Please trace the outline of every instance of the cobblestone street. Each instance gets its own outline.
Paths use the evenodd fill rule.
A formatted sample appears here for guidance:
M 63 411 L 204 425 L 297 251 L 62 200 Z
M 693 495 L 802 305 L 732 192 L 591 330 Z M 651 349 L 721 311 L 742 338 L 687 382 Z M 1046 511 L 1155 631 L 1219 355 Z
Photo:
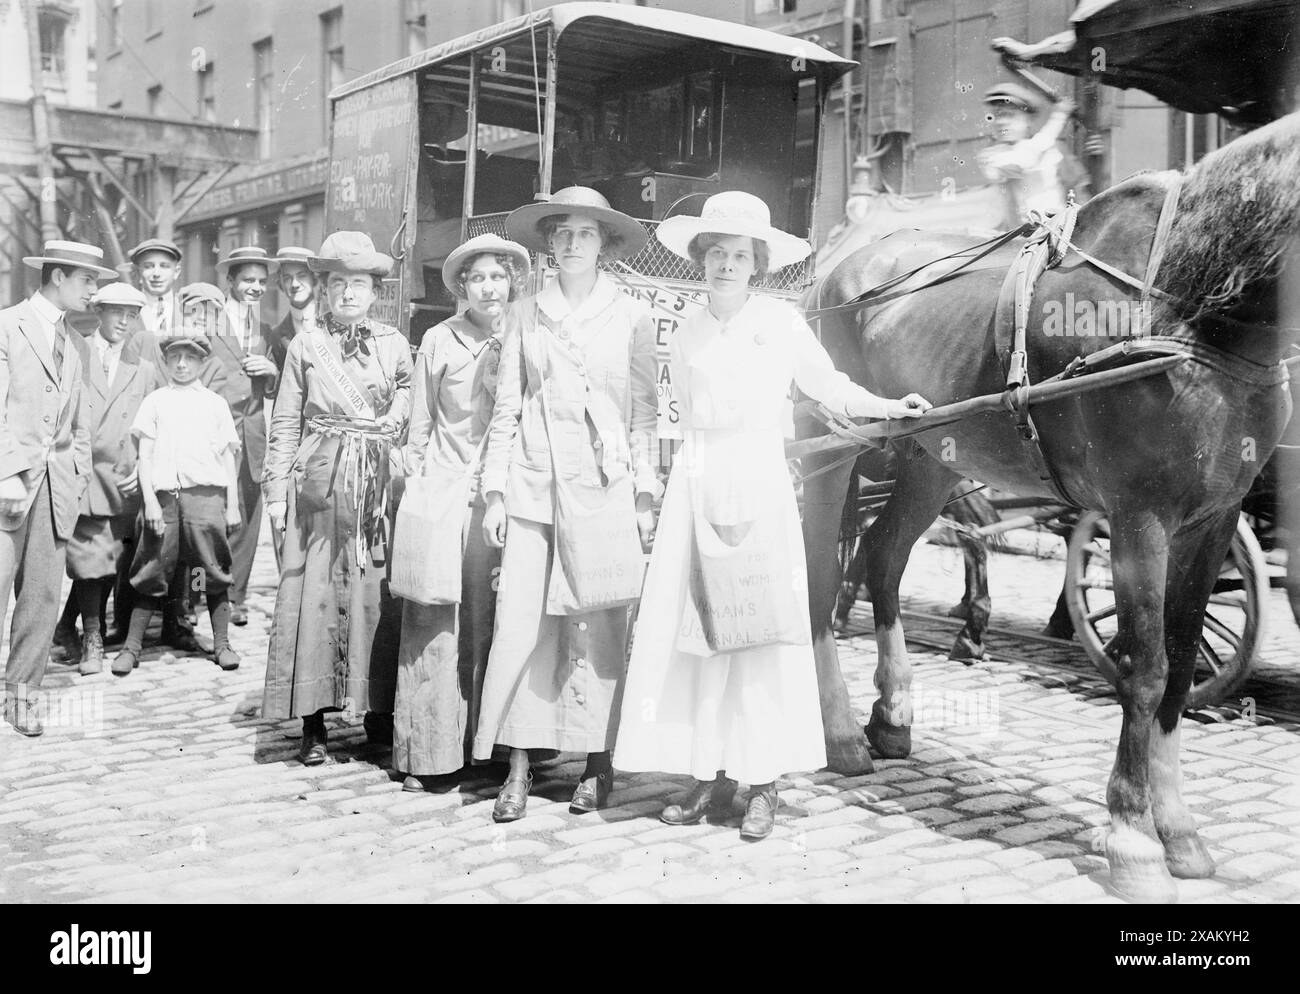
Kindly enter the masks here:
M 267 629 L 274 596 L 274 565 L 269 546 L 260 552 L 248 627 L 233 631 L 244 666 L 226 674 L 205 658 L 161 658 L 154 649 L 131 678 L 77 677 L 73 667 L 52 664 L 45 682 L 51 701 L 45 737 L 29 741 L 3 725 L 0 744 L 0 901 L 718 901 L 1110 902 L 1099 845 L 1106 820 L 1104 793 L 1120 719 L 1116 700 L 1077 649 L 991 637 L 990 659 L 969 668 L 948 661 L 942 652 L 914 649 L 917 721 L 911 758 L 878 763 L 872 776 L 801 773 L 781 781 L 777 829 L 764 843 L 747 844 L 738 837 L 740 801 L 726 825 L 664 827 L 656 815 L 687 784 L 686 778 L 620 775 L 610 809 L 578 818 L 566 809 L 581 762 L 562 762 L 540 769 L 524 821 L 496 826 L 489 815 L 502 772 L 477 768 L 446 794 L 404 794 L 387 769 L 388 751 L 367 745 L 359 723 L 330 722 L 331 763 L 311 770 L 296 763 L 298 722 L 264 723 L 259 718 Z M 1291 722 L 1238 717 L 1234 711 L 1185 721 L 1182 746 L 1186 795 L 1219 868 L 1213 880 L 1178 882 L 1182 901 L 1295 902 L 1300 896 L 1300 727 Z M 994 554 L 989 565 L 995 626 L 1035 632 L 1050 610 L 1061 575 L 1060 561 Z M 939 614 L 960 595 L 960 572 L 952 549 L 921 545 L 903 586 L 909 610 Z M 840 642 L 841 661 L 858 714 L 870 709 L 875 651 L 866 614 L 858 612 L 854 632 Z M 1299 636 L 1279 591 L 1268 605 L 1271 633 L 1263 654 L 1270 677 L 1300 683 Z

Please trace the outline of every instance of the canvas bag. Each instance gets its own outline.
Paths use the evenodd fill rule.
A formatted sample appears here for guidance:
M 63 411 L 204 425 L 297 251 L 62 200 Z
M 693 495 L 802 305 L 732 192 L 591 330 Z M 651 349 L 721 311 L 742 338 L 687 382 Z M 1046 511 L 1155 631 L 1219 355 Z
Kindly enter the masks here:
M 810 645 L 806 581 L 795 574 L 796 566 L 802 575 L 804 564 L 793 562 L 789 539 L 778 504 L 773 500 L 755 520 L 746 523 L 747 529 L 734 545 L 724 541 L 705 514 L 694 481 L 688 478 L 692 534 L 689 582 L 676 643 L 677 650 L 704 657 L 774 645 Z
M 631 472 L 604 487 L 565 477 L 556 464 L 553 441 L 551 451 L 554 482 L 553 553 L 545 613 L 562 616 L 586 613 L 635 603 L 641 595 L 645 563 L 636 521 L 634 488 Z M 540 390 L 549 439 L 554 439 L 545 375 Z
M 426 457 L 424 476 L 409 478 L 396 516 L 389 588 L 394 595 L 425 605 L 460 603 L 462 596 L 462 576 L 464 545 L 464 528 L 473 480 L 489 433 L 485 431 L 472 459 L 463 472 L 438 466 Z

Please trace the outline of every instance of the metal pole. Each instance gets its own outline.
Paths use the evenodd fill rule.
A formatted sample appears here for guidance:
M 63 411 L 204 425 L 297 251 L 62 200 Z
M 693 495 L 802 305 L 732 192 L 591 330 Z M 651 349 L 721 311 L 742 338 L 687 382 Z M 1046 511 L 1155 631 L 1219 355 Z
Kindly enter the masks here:
M 539 180 L 540 186 L 539 195 L 548 199 L 551 193 L 553 159 L 557 97 L 556 88 L 558 69 L 556 47 L 556 37 L 554 28 L 548 26 L 547 37 L 547 84 L 541 170 Z
M 854 93 L 853 77 L 857 69 L 841 76 L 841 85 L 843 89 L 843 202 L 847 204 L 851 186 L 853 156 L 852 105 Z M 855 0 L 844 0 L 843 21 L 842 55 L 847 60 L 851 60 L 853 52 L 853 29 L 856 17 Z
M 478 108 L 480 89 L 480 61 L 477 51 L 470 54 L 470 71 L 467 116 L 466 158 L 464 182 L 461 235 L 461 242 L 468 238 L 468 224 L 473 211 L 476 177 L 478 142 Z
M 57 212 L 55 174 L 49 128 L 48 106 L 43 81 L 43 68 L 41 62 L 37 0 L 23 0 L 23 14 L 26 22 L 32 92 L 31 107 L 35 148 L 38 162 L 39 192 L 38 202 L 42 236 L 44 240 L 58 240 L 61 236 Z

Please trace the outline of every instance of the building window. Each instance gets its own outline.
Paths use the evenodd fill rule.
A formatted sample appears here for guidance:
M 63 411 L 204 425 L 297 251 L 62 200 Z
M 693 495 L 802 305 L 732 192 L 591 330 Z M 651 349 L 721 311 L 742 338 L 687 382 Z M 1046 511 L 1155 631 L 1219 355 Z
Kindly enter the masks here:
M 161 83 L 148 88 L 147 93 L 147 102 L 148 112 L 150 117 L 156 117 L 160 116 L 161 108 L 162 90 L 163 90 Z
M 108 25 L 110 50 L 114 52 L 120 51 L 123 45 L 122 8 L 123 0 L 113 0 L 109 12 L 109 21 Z
M 38 15 L 38 21 L 41 67 L 44 74 L 53 78 L 61 84 L 66 73 L 65 40 L 67 20 L 62 14 L 47 10 L 41 10 Z
M 329 122 L 329 94 L 336 87 L 345 82 L 344 57 L 342 26 L 343 12 L 341 8 L 336 8 L 321 15 L 323 66 L 322 78 L 325 84 L 323 88 L 325 130 L 328 134 Z
M 417 54 L 428 47 L 427 34 L 427 17 L 423 9 L 423 0 L 404 0 L 404 23 L 407 39 L 407 50 L 409 55 Z
M 256 127 L 259 133 L 259 157 L 270 158 L 272 154 L 272 144 L 274 113 L 273 101 L 274 81 L 272 62 L 273 52 L 272 39 L 268 37 L 254 44 L 255 101 L 256 109 Z
M 214 63 L 210 61 L 196 72 L 197 80 L 197 115 L 202 122 L 217 123 L 215 90 L 214 81 Z

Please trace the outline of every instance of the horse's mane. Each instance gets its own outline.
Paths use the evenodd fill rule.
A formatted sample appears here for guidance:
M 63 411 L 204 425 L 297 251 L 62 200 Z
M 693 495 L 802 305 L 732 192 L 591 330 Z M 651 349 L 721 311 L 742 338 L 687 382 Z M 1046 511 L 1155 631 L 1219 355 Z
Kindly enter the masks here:
M 1233 141 L 1207 156 L 1186 174 L 1175 221 L 1157 283 L 1180 302 L 1172 305 L 1184 321 L 1208 310 L 1225 311 L 1236 303 L 1246 288 L 1278 279 L 1282 256 L 1300 231 L 1300 113 L 1294 113 Z

